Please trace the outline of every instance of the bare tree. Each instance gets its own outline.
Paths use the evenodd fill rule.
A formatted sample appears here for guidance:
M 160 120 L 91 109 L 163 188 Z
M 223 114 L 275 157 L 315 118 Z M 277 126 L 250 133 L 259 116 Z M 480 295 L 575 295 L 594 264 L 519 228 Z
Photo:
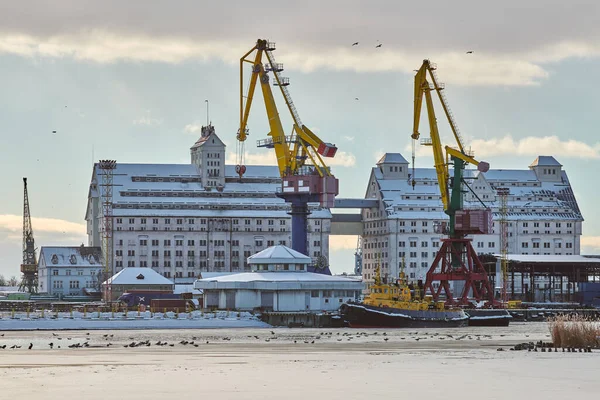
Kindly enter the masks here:
M 7 282 L 4 276 L 0 274 L 0 286 L 7 286 Z
M 19 285 L 19 282 L 15 276 L 13 276 L 7 281 L 8 286 L 15 287 Z

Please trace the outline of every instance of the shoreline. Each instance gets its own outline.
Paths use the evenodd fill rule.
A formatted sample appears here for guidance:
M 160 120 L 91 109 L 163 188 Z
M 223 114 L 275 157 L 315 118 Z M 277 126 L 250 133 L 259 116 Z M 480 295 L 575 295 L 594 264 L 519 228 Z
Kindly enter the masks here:
M 447 329 L 418 329 L 284 328 L 108 330 L 102 331 L 17 331 L 1 332 L 0 340 L 0 372 L 4 391 L 14 397 L 28 400 L 69 397 L 85 395 L 86 399 L 125 398 L 129 400 L 146 400 L 150 398 L 183 398 L 210 396 L 221 399 L 304 399 L 308 396 L 333 400 L 380 397 L 419 396 L 458 398 L 463 400 L 480 399 L 483 393 L 490 398 L 526 398 L 563 399 L 573 395 L 590 397 L 600 390 L 596 374 L 600 351 L 580 353 L 509 351 L 509 347 L 522 342 L 548 341 L 549 331 L 545 323 L 522 323 L 506 328 L 471 327 Z

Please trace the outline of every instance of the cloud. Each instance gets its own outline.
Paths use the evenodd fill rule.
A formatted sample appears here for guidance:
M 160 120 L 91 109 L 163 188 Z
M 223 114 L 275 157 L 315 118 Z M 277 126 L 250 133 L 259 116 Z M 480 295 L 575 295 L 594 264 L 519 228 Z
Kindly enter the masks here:
M 351 153 L 343 151 L 338 151 L 335 156 L 336 157 L 330 158 L 323 158 L 324 162 L 329 166 L 335 166 L 350 167 L 356 165 L 356 157 Z
M 350 142 L 354 142 L 355 138 L 354 136 L 344 136 L 343 138 L 348 141 Z
M 27 57 L 72 58 L 76 60 L 103 63 L 113 63 L 119 61 L 176 63 L 192 60 L 208 61 L 215 60 L 234 65 L 253 43 L 242 40 L 192 40 L 186 37 L 153 37 L 146 35 L 122 35 L 108 31 L 95 30 L 85 33 L 67 34 L 45 37 L 40 37 L 24 34 L 0 34 L 0 53 L 9 53 Z M 320 70 L 351 71 L 363 73 L 374 72 L 400 72 L 409 74 L 421 64 L 422 56 L 417 52 L 397 47 L 371 53 L 339 46 L 316 48 L 305 42 L 291 43 L 280 59 L 285 61 L 287 70 L 309 72 Z M 536 85 L 549 76 L 543 67 L 519 54 L 502 55 L 485 53 L 466 59 L 462 51 L 436 51 L 435 61 L 443 66 L 442 79 L 447 82 L 465 85 L 496 85 L 507 86 Z M 546 59 L 558 60 L 568 57 L 558 50 L 551 50 L 552 57 Z M 592 50 L 586 46 L 579 47 L 588 51 L 576 51 L 575 55 L 587 54 Z
M 581 254 L 600 254 L 600 236 L 581 236 Z
M 381 149 L 379 149 L 373 153 L 373 156 L 375 160 L 375 162 L 379 161 L 385 154 L 386 153 L 385 150 Z
M 19 5 L 5 7 L 0 17 L 0 52 L 28 57 L 66 58 L 103 63 L 112 63 L 121 61 L 179 63 L 191 60 L 214 60 L 234 65 L 264 32 L 277 32 L 277 58 L 289 70 L 314 71 L 399 72 L 411 75 L 424 58 L 432 57 L 440 66 L 442 80 L 453 84 L 515 86 L 540 84 L 549 77 L 548 65 L 568 59 L 600 56 L 600 27 L 594 17 L 600 13 L 600 4 L 591 1 L 572 0 L 567 7 L 559 0 L 530 0 L 526 8 L 517 0 L 509 0 L 491 5 L 471 0 L 437 1 L 407 6 L 399 1 L 379 0 L 376 6 L 352 0 L 310 1 L 265 10 L 263 20 L 255 23 L 246 19 L 254 10 L 254 4 L 242 1 L 218 2 L 184 2 L 176 8 L 157 3 L 149 4 L 143 0 L 90 2 L 83 6 L 80 1 L 63 0 L 60 7 L 31 0 L 22 0 Z M 199 25 L 196 15 L 212 15 Z M 427 15 L 428 29 L 422 29 L 423 15 Z M 383 48 L 375 49 L 376 43 L 383 43 Z M 310 19 L 312 23 L 310 28 L 303 22 Z M 358 46 L 350 46 L 353 41 L 361 42 Z M 466 54 L 466 50 L 474 50 L 473 54 Z M 25 16 L 21 9 L 29 10 Z
M 472 141 L 470 145 L 475 151 L 478 158 L 489 156 L 508 155 L 523 155 L 531 156 L 560 154 L 561 157 L 566 157 L 588 159 L 596 159 L 600 158 L 600 142 L 593 146 L 583 142 L 571 139 L 569 140 L 562 140 L 556 136 L 534 137 L 525 137 L 516 141 L 511 135 L 507 135 L 502 138 L 484 139 L 476 139 Z
M 329 236 L 329 245 L 330 251 L 348 250 L 352 250 L 356 249 L 357 241 L 357 236 L 350 236 L 334 235 Z
M 246 165 L 277 165 L 277 161 L 276 159 L 275 152 L 271 150 L 258 153 L 247 153 L 245 154 L 243 163 Z M 226 158 L 226 164 L 233 165 L 237 165 L 238 163 L 237 157 L 236 153 L 232 152 L 228 152 Z
M 501 138 L 481 139 L 474 139 L 467 143 L 467 148 L 473 149 L 475 157 L 481 160 L 486 157 L 501 156 L 525 156 L 556 155 L 567 158 L 596 159 L 600 158 L 600 142 L 594 145 L 575 140 L 563 140 L 556 136 L 533 137 L 533 136 L 526 137 L 516 140 L 511 135 L 507 135 Z M 416 145 L 416 156 L 421 157 L 431 157 L 433 153 L 430 146 L 426 146 Z M 411 144 L 407 144 L 403 150 L 408 154 L 412 153 Z M 451 143 L 449 140 L 443 141 L 445 143 Z
M 191 123 L 193 124 L 189 124 L 185 125 L 184 130 L 185 133 L 188 133 L 193 134 L 201 131 L 202 125 L 197 123 Z
M 265 150 L 264 152 L 256 153 L 246 153 L 244 157 L 244 165 L 277 165 L 277 161 L 275 153 L 273 150 Z M 326 165 L 331 166 L 350 167 L 356 165 L 356 157 L 351 153 L 343 151 L 338 151 L 335 157 L 332 158 L 322 157 Z M 227 152 L 226 163 L 234 165 L 238 163 L 237 157 L 234 152 Z
M 149 127 L 161 125 L 163 123 L 163 119 L 152 118 L 148 116 L 145 116 L 140 118 L 133 121 L 134 126 L 135 125 L 142 126 L 147 126 Z
M 38 236 L 60 238 L 60 240 L 81 240 L 85 238 L 87 234 L 86 225 L 59 219 L 49 218 L 40 218 L 32 217 L 32 226 L 34 233 L 34 237 Z M 18 215 L 4 214 L 0 216 L 0 239 L 4 238 L 11 241 L 15 240 L 19 241 L 22 240 L 22 216 Z

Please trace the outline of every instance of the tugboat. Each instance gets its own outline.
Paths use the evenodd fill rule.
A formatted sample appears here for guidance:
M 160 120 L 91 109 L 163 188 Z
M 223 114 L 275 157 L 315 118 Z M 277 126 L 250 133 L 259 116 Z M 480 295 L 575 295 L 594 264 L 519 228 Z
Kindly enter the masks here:
M 382 282 L 379 266 L 375 270 L 374 284 L 370 286 L 369 292 L 362 303 L 350 302 L 344 304 L 339 308 L 342 317 L 350 327 L 357 328 L 381 327 L 392 328 L 417 327 L 421 328 L 446 327 L 460 327 L 467 326 L 469 317 L 462 309 L 446 308 L 443 302 L 433 302 L 432 296 L 426 296 L 424 300 L 413 298 L 403 268 L 396 282 L 390 284 Z

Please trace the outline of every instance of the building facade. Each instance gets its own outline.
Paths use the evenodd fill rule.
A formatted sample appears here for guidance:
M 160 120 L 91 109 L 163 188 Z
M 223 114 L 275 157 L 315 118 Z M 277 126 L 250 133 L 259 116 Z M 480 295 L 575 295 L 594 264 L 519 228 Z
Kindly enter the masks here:
M 273 245 L 291 245 L 291 222 L 288 205 L 275 195 L 282 185 L 277 166 L 248 166 L 242 178 L 236 173 L 235 166 L 225 164 L 225 145 L 216 134 L 213 125 L 202 127 L 201 137 L 191 148 L 191 164 L 133 164 L 117 163 L 113 173 L 112 198 L 113 228 L 112 250 L 114 274 L 126 267 L 149 267 L 168 278 L 193 278 L 204 272 L 241 272 L 251 270 L 246 261 L 250 255 Z M 331 212 L 315 204 L 310 206 L 308 250 L 314 262 L 327 262 L 331 224 Z M 96 163 L 90 186 L 86 216 L 89 245 L 102 246 L 103 227 L 102 218 L 103 170 Z
M 60 297 L 65 296 L 80 296 L 88 294 L 99 293 L 103 266 L 101 247 L 86 247 L 82 245 L 73 247 L 51 247 L 45 246 L 41 248 L 38 264 L 38 292 Z
M 583 219 L 566 173 L 553 156 L 539 156 L 526 170 L 490 170 L 484 174 L 473 170 L 465 170 L 465 177 L 473 192 L 465 189 L 464 208 L 491 208 L 493 215 L 493 234 L 472 236 L 473 246 L 479 254 L 496 254 L 501 252 L 499 223 L 501 207 L 497 190 L 502 187 L 508 189 L 506 210 L 503 214 L 507 223 L 508 253 L 538 255 L 578 255 L 580 251 L 580 241 Z M 362 210 L 364 229 L 362 241 L 362 276 L 367 281 L 372 281 L 377 264 L 382 266 L 382 275 L 397 276 L 403 260 L 409 280 L 423 280 L 441 245 L 442 234 L 437 229 L 449 220 L 444 212 L 438 185 L 435 168 L 410 168 L 407 160 L 400 153 L 386 153 L 372 170 L 366 192 L 366 198 L 378 200 L 378 207 Z

